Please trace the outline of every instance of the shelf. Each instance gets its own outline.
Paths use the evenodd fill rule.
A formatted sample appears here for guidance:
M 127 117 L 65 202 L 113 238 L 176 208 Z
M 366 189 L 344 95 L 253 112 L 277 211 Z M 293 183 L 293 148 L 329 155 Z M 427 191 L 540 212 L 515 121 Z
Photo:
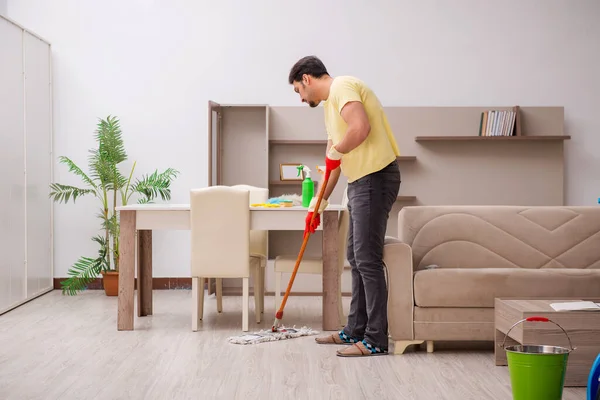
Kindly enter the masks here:
M 419 136 L 415 137 L 415 141 L 419 142 L 424 141 L 559 141 L 568 140 L 572 137 L 568 135 L 535 136 L 476 136 Z
M 397 159 L 397 161 L 416 161 L 416 156 L 398 156 Z
M 279 181 L 275 180 L 269 182 L 269 185 L 278 186 L 301 186 L 302 184 L 302 180 L 296 181 Z M 313 181 L 316 188 L 318 185 L 318 181 Z
M 414 201 L 416 200 L 416 196 L 397 196 L 397 201 L 403 201 L 407 202 Z
M 277 145 L 327 145 L 327 140 L 297 140 L 277 139 L 270 139 L 268 144 Z

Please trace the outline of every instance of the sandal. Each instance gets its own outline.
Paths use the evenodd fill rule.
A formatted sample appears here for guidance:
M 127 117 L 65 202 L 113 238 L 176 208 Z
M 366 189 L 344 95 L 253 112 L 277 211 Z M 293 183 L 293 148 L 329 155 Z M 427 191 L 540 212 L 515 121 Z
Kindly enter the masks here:
M 334 344 L 338 345 L 347 344 L 354 344 L 360 341 L 359 340 L 352 338 L 347 335 L 342 331 L 327 336 L 314 338 L 318 344 Z
M 388 350 L 373 346 L 363 340 L 362 342 L 354 343 L 354 345 L 346 349 L 340 350 L 337 351 L 337 356 L 344 357 L 352 357 L 371 356 L 384 355 L 388 354 Z

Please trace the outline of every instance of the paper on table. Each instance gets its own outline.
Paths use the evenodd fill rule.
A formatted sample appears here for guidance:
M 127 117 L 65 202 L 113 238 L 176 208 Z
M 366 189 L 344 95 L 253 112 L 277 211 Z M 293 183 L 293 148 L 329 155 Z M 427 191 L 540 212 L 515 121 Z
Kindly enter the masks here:
M 556 311 L 600 311 L 600 305 L 596 303 L 589 301 L 575 301 L 571 302 L 550 303 L 551 307 Z

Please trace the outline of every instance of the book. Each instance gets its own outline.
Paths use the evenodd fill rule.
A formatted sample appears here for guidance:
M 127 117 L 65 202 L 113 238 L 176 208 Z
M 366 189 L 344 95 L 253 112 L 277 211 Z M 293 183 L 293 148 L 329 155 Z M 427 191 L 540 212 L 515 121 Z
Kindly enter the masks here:
M 570 302 L 563 302 L 551 303 L 550 306 L 556 311 L 600 311 L 600 304 L 589 301 L 574 301 Z
M 520 130 L 517 123 L 517 118 L 519 110 L 517 105 L 515 106 L 512 111 L 500 110 L 487 110 L 481 113 L 479 128 L 479 136 L 515 136 L 520 135 Z

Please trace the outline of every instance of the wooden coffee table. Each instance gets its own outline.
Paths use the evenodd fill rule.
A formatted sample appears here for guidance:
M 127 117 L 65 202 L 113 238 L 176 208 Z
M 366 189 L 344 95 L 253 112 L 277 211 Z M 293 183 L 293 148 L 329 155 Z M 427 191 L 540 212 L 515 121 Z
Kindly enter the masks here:
M 495 301 L 495 355 L 496 365 L 507 365 L 506 352 L 502 349 L 502 344 L 509 329 L 517 322 L 528 317 L 537 316 L 545 317 L 560 325 L 567 333 L 575 350 L 569 355 L 565 380 L 565 386 L 586 386 L 589 373 L 595 359 L 600 352 L 600 311 L 554 311 L 550 303 L 587 300 L 599 303 L 600 299 L 579 298 L 575 299 L 496 299 Z M 506 339 L 505 346 L 521 344 L 558 346 L 569 348 L 569 340 L 563 331 L 552 322 L 531 322 L 527 321 L 515 326 Z

